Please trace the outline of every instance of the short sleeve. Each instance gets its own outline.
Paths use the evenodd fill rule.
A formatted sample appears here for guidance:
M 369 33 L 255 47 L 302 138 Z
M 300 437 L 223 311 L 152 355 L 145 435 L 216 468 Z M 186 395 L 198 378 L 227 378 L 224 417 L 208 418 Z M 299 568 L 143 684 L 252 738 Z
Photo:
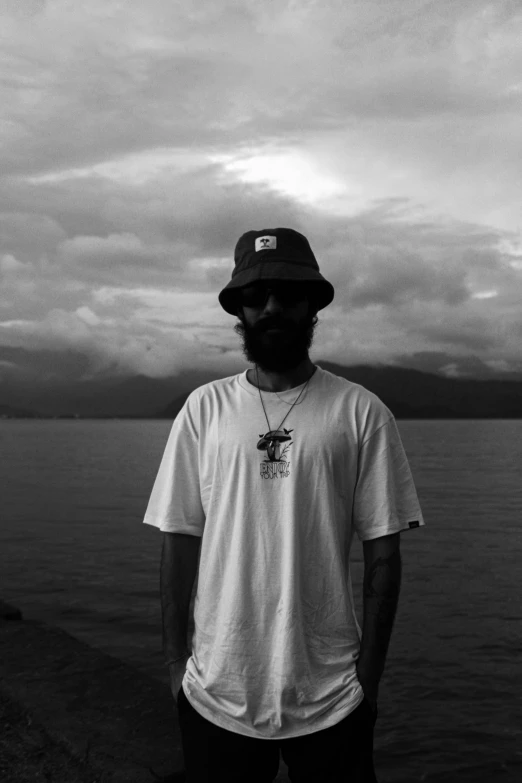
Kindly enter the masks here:
M 199 476 L 199 457 L 198 440 L 193 427 L 189 426 L 185 409 L 178 414 L 173 423 L 148 504 L 143 522 L 157 527 L 163 532 L 174 532 L 202 536 L 205 522 L 205 515 L 201 500 Z
M 353 524 L 360 540 L 364 541 L 425 525 L 410 468 L 394 416 L 379 428 L 362 445 L 359 453 L 357 482 L 354 493 L 353 514 Z

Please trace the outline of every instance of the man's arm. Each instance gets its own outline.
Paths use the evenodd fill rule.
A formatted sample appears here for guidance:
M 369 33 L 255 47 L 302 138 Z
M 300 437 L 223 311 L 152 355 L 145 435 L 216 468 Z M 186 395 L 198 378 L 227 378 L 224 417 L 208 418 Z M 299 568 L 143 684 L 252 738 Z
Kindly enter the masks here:
M 402 568 L 400 550 L 400 533 L 397 533 L 363 542 L 364 563 L 363 604 L 363 625 L 361 645 L 357 665 L 358 676 L 365 693 L 372 701 L 377 698 L 378 685 L 383 672 L 400 592 Z
M 166 661 L 178 658 L 187 651 L 187 636 L 190 601 L 198 566 L 198 559 L 201 537 L 185 534 L 164 532 L 160 573 L 160 582 L 163 628 L 163 648 Z

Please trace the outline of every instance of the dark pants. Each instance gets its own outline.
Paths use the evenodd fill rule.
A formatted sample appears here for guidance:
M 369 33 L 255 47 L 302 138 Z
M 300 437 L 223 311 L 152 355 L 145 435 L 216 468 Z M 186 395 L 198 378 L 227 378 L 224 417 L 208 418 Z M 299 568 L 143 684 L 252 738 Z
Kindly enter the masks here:
M 289 779 L 293 783 L 377 783 L 373 766 L 373 732 L 376 717 L 366 699 L 351 713 L 337 724 L 326 729 L 298 737 L 279 740 L 259 739 L 244 736 L 224 729 L 206 720 L 193 708 L 181 688 L 178 697 L 178 714 L 185 765 L 187 783 L 213 783 L 217 781 L 259 783 L 271 783 L 278 774 L 280 753 L 288 768 Z

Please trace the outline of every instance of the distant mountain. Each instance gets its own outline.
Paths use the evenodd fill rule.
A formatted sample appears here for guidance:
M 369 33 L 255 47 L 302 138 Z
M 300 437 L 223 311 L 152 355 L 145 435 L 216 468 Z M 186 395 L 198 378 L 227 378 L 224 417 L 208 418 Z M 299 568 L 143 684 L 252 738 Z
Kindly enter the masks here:
M 24 408 L 18 415 L 22 417 L 59 418 L 147 418 L 155 415 L 158 409 L 166 406 L 174 395 L 197 387 L 215 378 L 208 372 L 192 371 L 178 377 L 151 378 L 144 375 L 101 377 L 85 381 L 43 383 L 38 387 L 16 388 L 11 391 L 0 387 L 0 392 L 6 407 L 11 409 Z M 14 400 L 20 401 L 20 406 L 13 404 Z
M 163 410 L 154 415 L 153 418 L 166 419 L 175 419 L 177 415 L 182 408 L 185 402 L 188 397 L 193 391 L 191 390 L 177 397 Z
M 218 374 L 209 370 L 202 369 L 185 372 L 177 376 L 161 378 L 150 378 L 144 375 L 124 376 L 107 375 L 87 381 L 78 380 L 20 387 L 3 383 L 0 387 L 0 418 L 133 418 L 174 419 L 193 390 L 218 378 L 230 376 L 233 372 Z M 473 380 L 462 378 L 452 378 L 418 370 L 386 365 L 370 366 L 344 366 L 331 362 L 313 359 L 318 365 L 334 374 L 361 385 L 373 392 L 387 405 L 397 418 L 494 418 L 515 419 L 522 418 L 522 379 Z
M 361 366 L 346 367 L 325 361 L 314 361 L 322 368 L 348 380 L 361 385 L 378 396 L 398 419 L 433 419 L 437 418 L 454 419 L 494 418 L 511 419 L 522 418 L 522 381 L 477 380 L 450 378 L 411 369 L 387 366 Z M 156 414 L 153 418 L 174 419 L 181 409 L 192 389 L 175 397 L 170 404 Z

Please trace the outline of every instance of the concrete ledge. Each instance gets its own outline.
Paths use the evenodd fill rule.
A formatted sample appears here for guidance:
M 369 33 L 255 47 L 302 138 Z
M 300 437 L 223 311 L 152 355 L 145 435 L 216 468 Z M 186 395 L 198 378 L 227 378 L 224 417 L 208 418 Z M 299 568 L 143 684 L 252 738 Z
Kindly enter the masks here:
M 21 619 L 21 613 L 14 607 L 0 603 L 0 688 L 6 696 L 43 727 L 50 738 L 74 759 L 96 772 L 103 783 L 172 783 L 184 781 L 183 756 L 177 716 L 171 694 L 161 684 L 125 663 L 85 644 L 59 629 L 34 621 L 11 622 Z
M 16 704 L 7 698 L 6 694 L 0 688 L 0 782 L 5 783 L 76 783 L 101 783 L 103 777 L 93 771 L 88 764 L 83 764 L 74 759 L 60 746 L 53 741 L 41 726 L 34 721 L 33 717 L 26 713 Z

